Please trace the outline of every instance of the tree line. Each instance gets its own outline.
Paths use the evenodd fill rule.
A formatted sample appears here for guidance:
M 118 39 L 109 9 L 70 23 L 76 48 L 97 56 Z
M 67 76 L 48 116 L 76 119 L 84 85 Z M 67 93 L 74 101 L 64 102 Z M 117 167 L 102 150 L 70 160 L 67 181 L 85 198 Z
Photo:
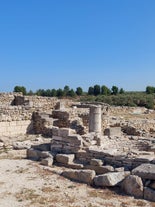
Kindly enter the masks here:
M 147 86 L 145 91 L 143 92 L 130 92 L 126 91 L 122 88 L 119 89 L 117 86 L 113 86 L 110 88 L 104 85 L 101 86 L 96 84 L 97 85 L 91 86 L 89 87 L 87 92 L 83 91 L 82 87 L 77 87 L 76 90 L 73 89 L 66 85 L 63 89 L 59 88 L 60 89 L 39 89 L 35 92 L 31 91 L 33 90 L 27 91 L 24 86 L 15 86 L 14 88 L 14 92 L 22 92 L 24 96 L 25 95 L 34 95 L 50 97 L 56 97 L 60 98 L 67 97 L 76 98 L 77 100 L 85 102 L 86 101 L 94 101 L 107 103 L 111 105 L 122 106 L 138 106 L 145 107 L 150 109 L 154 109 L 155 103 L 155 87 L 151 86 Z
M 40 96 L 55 97 L 61 97 L 68 96 L 72 97 L 86 95 L 92 95 L 96 96 L 101 95 L 114 95 L 126 93 L 125 92 L 123 88 L 120 88 L 120 89 L 116 86 L 112 86 L 112 88 L 111 89 L 104 85 L 102 86 L 95 84 L 97 85 L 91 86 L 89 87 L 87 92 L 84 92 L 82 88 L 83 87 L 77 87 L 76 90 L 73 89 L 66 85 L 63 89 L 59 88 L 59 89 L 52 88 L 54 89 L 39 89 L 35 92 L 31 91 L 33 90 L 27 91 L 26 88 L 23 86 L 15 86 L 14 88 L 14 92 L 22 92 L 24 96 L 25 95 L 36 95 Z

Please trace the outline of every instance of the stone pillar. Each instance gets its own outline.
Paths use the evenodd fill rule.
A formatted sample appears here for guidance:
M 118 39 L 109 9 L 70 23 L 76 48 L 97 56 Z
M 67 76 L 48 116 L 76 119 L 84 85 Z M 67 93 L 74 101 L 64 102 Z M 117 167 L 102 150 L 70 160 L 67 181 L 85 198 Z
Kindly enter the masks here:
M 58 102 L 56 108 L 58 110 L 64 110 L 65 109 L 65 105 L 64 100 L 63 102 L 62 100 Z
M 102 123 L 101 111 L 101 107 L 100 105 L 96 106 L 97 105 L 92 105 L 91 107 L 90 105 L 89 120 L 89 132 L 93 132 L 100 133 L 102 132 L 101 121 Z

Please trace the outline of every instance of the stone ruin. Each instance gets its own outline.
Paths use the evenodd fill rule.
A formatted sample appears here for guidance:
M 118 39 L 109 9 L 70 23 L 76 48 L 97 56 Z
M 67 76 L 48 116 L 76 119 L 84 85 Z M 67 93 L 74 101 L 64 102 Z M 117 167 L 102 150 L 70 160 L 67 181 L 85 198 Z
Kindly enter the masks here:
M 100 103 L 76 103 L 69 100 L 59 100 L 56 98 L 52 98 L 33 96 L 24 96 L 19 93 L 11 93 L 7 94 L 0 94 L 0 99 L 1 103 L 0 110 L 0 158 L 8 154 L 8 150 L 16 151 L 20 156 L 20 152 L 26 152 L 25 156 L 29 159 L 38 161 L 43 165 L 51 167 L 55 165 L 66 167 L 61 175 L 75 181 L 85 183 L 95 187 L 112 187 L 117 186 L 121 188 L 123 192 L 136 198 L 143 198 L 151 201 L 155 201 L 155 122 L 154 116 L 155 112 L 144 108 L 116 107 L 112 107 L 106 104 Z M 36 135 L 35 140 L 27 140 L 30 135 Z M 21 137 L 23 136 L 25 140 L 14 140 L 15 137 Z

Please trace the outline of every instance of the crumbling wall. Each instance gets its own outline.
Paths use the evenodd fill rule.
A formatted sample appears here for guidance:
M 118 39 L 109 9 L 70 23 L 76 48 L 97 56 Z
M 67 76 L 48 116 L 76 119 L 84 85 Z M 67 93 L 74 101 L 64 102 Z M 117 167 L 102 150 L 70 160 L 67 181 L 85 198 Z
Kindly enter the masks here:
M 31 133 L 34 132 L 33 127 L 34 122 L 32 116 L 34 111 L 50 112 L 50 114 L 55 107 L 55 106 L 58 101 L 58 99 L 57 98 L 53 98 L 34 96 L 23 96 L 22 93 L 1 93 L 0 96 L 0 104 L 1 102 L 0 109 L 0 136 L 11 136 L 21 134 Z M 41 124 L 40 127 L 41 129 Z

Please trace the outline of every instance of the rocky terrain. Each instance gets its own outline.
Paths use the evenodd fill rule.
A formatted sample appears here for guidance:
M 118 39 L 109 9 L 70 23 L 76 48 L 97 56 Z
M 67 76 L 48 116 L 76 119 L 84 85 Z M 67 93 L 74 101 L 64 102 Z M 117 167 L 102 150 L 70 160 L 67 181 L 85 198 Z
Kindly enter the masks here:
M 82 184 L 68 180 L 60 175 L 64 168 L 55 166 L 51 168 L 42 166 L 37 162 L 32 161 L 24 159 L 1 159 L 0 162 L 0 206 L 4 207 L 60 207 L 64 206 L 69 207 L 121 207 L 140 207 L 144 206 L 149 207 L 154 207 L 155 205 L 153 202 L 146 201 L 141 199 L 135 199 L 132 197 L 127 196 L 121 193 L 118 189 L 92 188 L 86 184 Z
M 155 111 L 144 108 L 126 107 L 114 107 L 99 103 L 94 104 L 88 103 L 83 104 L 70 101 L 38 97 L 25 97 L 20 94 L 2 94 L 0 97 L 2 104 L 0 108 L 0 170 L 1 174 L 0 179 L 0 206 L 52 206 L 82 207 L 115 206 L 155 206 L 155 115 Z

